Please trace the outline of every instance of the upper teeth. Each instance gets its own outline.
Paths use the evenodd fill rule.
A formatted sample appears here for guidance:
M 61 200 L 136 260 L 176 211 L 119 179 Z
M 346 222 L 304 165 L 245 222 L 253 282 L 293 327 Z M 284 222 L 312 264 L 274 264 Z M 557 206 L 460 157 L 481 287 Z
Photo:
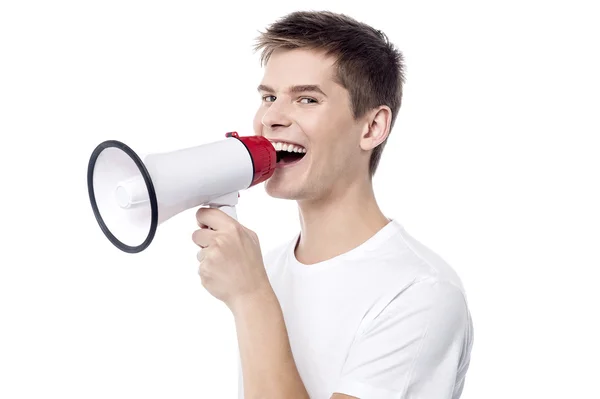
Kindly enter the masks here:
M 306 153 L 306 149 L 303 147 L 296 145 L 286 143 L 278 142 L 272 142 L 273 146 L 275 147 L 276 151 L 284 151 L 300 153 Z

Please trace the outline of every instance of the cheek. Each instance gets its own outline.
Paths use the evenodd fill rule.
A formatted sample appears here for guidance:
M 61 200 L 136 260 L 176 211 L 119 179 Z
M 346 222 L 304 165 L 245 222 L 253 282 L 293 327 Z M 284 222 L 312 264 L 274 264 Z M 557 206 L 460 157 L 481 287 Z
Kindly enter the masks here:
M 342 157 L 348 150 L 348 148 L 352 127 L 347 118 L 343 117 L 337 110 L 323 107 L 322 112 L 316 112 L 311 115 L 303 115 L 303 118 L 298 118 L 298 122 L 304 132 L 308 136 L 311 146 L 316 147 L 319 154 L 338 154 Z
M 298 125 L 302 131 L 307 137 L 310 145 L 318 148 L 323 146 L 326 147 L 336 138 L 336 125 L 330 116 L 328 109 L 325 107 L 317 109 L 304 110 L 293 115 L 293 119 Z

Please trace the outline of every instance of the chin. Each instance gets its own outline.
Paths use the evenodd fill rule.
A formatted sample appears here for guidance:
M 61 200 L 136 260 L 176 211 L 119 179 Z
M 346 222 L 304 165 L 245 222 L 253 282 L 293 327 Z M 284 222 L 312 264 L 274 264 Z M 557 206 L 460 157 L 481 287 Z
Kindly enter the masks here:
M 293 200 L 297 200 L 302 199 L 305 197 L 302 187 L 298 184 L 290 185 L 291 182 L 276 178 L 271 178 L 265 182 L 264 186 L 266 193 L 270 196 L 274 198 Z

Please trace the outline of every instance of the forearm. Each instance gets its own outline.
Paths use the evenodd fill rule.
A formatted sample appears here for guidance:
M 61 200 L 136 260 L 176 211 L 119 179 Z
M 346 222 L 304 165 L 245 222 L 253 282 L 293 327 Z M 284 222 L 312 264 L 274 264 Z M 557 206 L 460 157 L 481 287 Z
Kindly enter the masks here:
M 239 301 L 232 309 L 235 322 L 240 353 L 244 384 L 244 393 L 245 399 L 269 399 L 273 398 L 310 399 L 299 374 L 293 358 L 281 307 L 271 287 L 260 293 Z

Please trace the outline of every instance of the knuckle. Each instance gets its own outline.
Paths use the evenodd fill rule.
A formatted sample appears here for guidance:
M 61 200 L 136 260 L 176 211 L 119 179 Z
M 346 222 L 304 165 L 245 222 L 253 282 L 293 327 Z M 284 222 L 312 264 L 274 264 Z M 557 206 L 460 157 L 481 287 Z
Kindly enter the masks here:
M 244 232 L 245 230 L 244 226 L 238 223 L 233 223 L 233 231 L 240 234 Z
M 211 256 L 211 252 L 209 247 L 205 248 L 202 248 L 201 253 L 202 253 L 201 258 L 204 265 L 207 265 L 208 262 L 210 262 Z
M 208 278 L 210 275 L 210 271 L 209 269 L 205 264 L 201 263 L 198 271 L 199 275 L 204 278 Z
M 258 235 L 253 231 L 249 229 L 246 229 L 247 234 L 248 234 L 251 239 L 258 243 L 259 241 Z

